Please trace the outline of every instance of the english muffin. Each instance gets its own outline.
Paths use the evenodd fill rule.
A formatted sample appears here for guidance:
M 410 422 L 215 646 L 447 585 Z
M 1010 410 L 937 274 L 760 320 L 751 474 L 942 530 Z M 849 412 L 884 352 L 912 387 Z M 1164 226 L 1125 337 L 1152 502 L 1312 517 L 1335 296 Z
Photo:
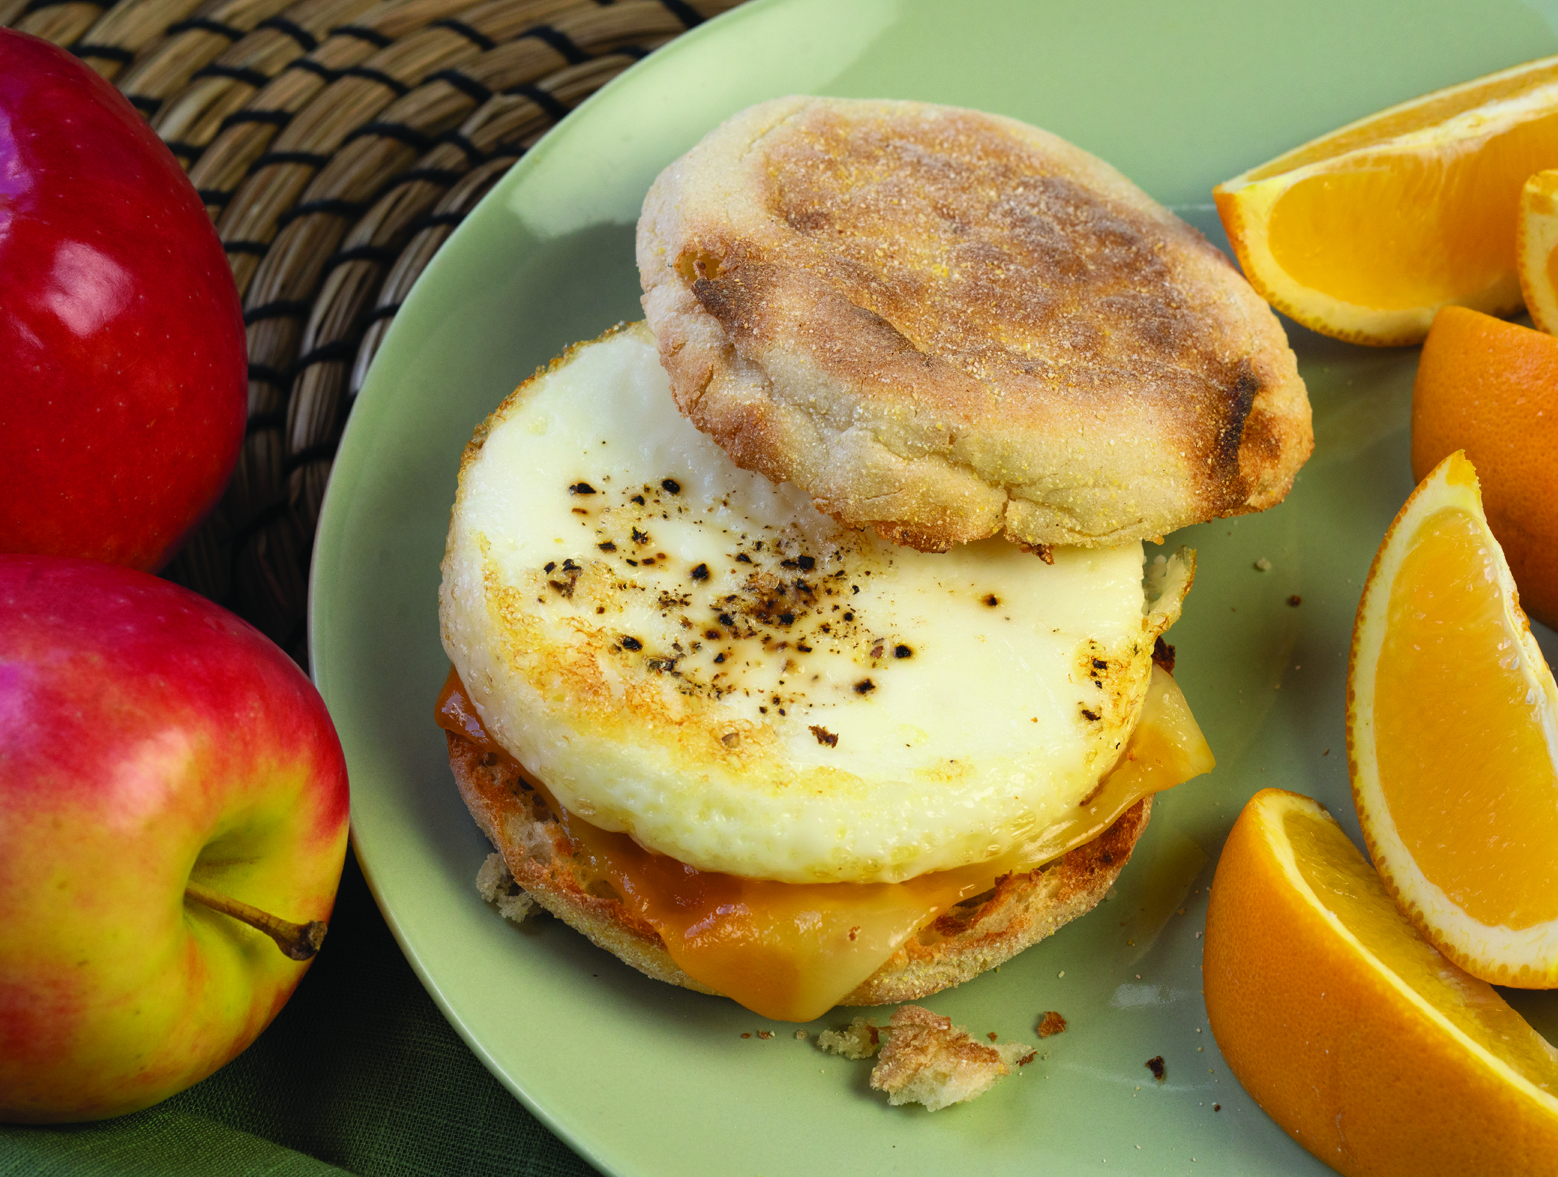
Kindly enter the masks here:
M 524 895 L 613 955 L 654 979 L 712 995 L 718 991 L 687 974 L 673 958 L 657 928 L 629 907 L 610 879 L 592 869 L 541 792 L 512 758 L 451 731 L 446 733 L 453 776 L 470 812 L 502 858 L 497 870 L 483 870 L 480 890 L 494 904 Z M 1093 909 L 1107 895 L 1146 828 L 1152 804 L 1150 795 L 1133 805 L 1100 836 L 1033 870 L 1001 876 L 992 888 L 954 905 L 909 936 L 865 981 L 835 999 L 837 1004 L 852 1006 L 892 1004 L 915 1000 L 975 978 Z
M 1309 405 L 1293 355 L 1275 315 L 1222 253 L 1108 165 L 1056 136 L 1008 118 L 926 103 L 793 97 L 763 103 L 731 118 L 658 176 L 645 201 L 636 239 L 644 308 L 679 408 L 742 466 L 806 491 L 819 510 L 850 526 L 870 526 L 894 542 L 934 552 L 997 534 L 1031 547 L 1117 545 L 1216 517 L 1264 509 L 1283 499 L 1312 446 Z

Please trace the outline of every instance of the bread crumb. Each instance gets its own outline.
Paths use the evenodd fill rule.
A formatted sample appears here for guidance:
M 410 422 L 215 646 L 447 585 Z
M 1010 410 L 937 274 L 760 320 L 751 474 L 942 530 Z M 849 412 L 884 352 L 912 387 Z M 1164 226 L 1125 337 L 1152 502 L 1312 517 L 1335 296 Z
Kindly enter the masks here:
M 1255 570 L 1263 572 L 1270 570 L 1273 565 L 1269 559 L 1264 557 L 1257 559 L 1254 563 Z
M 794 1033 L 794 1038 L 797 1040 L 806 1040 L 808 1037 L 808 1032 L 803 1029 L 797 1029 Z
M 1067 1027 L 1067 1020 L 1057 1011 L 1045 1011 L 1034 1029 L 1041 1039 L 1064 1032 Z
M 756 1033 L 759 1039 L 767 1040 L 773 1038 L 773 1031 L 761 1030 Z
M 1150 1070 L 1157 1081 L 1162 1082 L 1167 1074 L 1163 1057 L 1159 1055 L 1148 1060 L 1144 1065 Z
M 484 900 L 495 905 L 503 917 L 517 923 L 522 922 L 536 907 L 535 901 L 515 880 L 500 853 L 494 852 L 488 856 L 479 869 L 476 878 L 476 887 Z
M 825 1030 L 818 1035 L 818 1047 L 849 1059 L 862 1059 L 872 1057 L 876 1054 L 881 1044 L 880 1028 L 863 1017 L 857 1017 L 843 1030 Z
M 1035 1049 L 1021 1042 L 989 1047 L 972 1039 L 962 1027 L 954 1027 L 949 1019 L 913 1004 L 900 1007 L 892 1016 L 887 1027 L 889 1033 L 870 1078 L 872 1088 L 888 1092 L 890 1105 L 921 1102 L 930 1112 L 977 1097 L 1016 1067 L 1032 1060 Z
M 749 1032 L 744 1032 L 740 1035 L 742 1039 L 750 1039 L 753 1035 Z

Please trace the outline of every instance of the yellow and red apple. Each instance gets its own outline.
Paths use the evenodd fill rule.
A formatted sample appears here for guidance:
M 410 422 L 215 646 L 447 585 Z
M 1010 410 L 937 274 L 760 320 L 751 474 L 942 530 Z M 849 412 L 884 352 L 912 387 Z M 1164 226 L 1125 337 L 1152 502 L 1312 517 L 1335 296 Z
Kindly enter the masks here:
M 280 950 L 287 929 L 329 919 L 343 863 L 348 825 L 348 787 L 343 755 L 323 701 L 295 664 L 249 625 L 197 595 L 140 572 L 90 561 L 0 554 L 0 1121 L 39 1122 L 104 1118 L 147 1106 L 203 1078 L 244 1049 L 279 1011 L 308 967 Z M 282 929 L 280 942 L 212 906 L 231 900 L 265 914 Z
M 70 54 L 40 39 L 0 28 L 0 551 L 83 556 L 150 570 L 162 566 L 219 498 L 236 463 L 248 412 L 245 335 L 239 298 L 224 250 L 199 197 L 169 150 L 115 88 Z

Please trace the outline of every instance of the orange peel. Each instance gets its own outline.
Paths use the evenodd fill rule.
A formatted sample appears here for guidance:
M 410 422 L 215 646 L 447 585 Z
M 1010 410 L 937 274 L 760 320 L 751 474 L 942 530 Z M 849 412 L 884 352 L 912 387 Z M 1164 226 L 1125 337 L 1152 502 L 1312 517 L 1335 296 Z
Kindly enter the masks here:
M 1421 342 L 1440 306 L 1463 305 L 1494 314 L 1513 313 L 1523 304 L 1515 259 L 1516 219 L 1522 187 L 1529 176 L 1558 158 L 1558 58 L 1545 58 L 1416 98 L 1347 125 L 1216 186 L 1213 196 L 1239 262 L 1255 288 L 1276 308 L 1313 330 L 1362 344 L 1397 345 Z
M 1552 1172 L 1558 1152 L 1558 1055 L 1492 988 L 1448 962 L 1403 918 L 1360 853 L 1322 806 L 1296 794 L 1268 788 L 1252 798 L 1236 822 L 1220 857 L 1208 909 L 1203 968 L 1210 1027 L 1231 1070 L 1262 1108 L 1296 1141 L 1341 1173 L 1359 1177 L 1419 1177 L 1427 1172 L 1486 1177 Z

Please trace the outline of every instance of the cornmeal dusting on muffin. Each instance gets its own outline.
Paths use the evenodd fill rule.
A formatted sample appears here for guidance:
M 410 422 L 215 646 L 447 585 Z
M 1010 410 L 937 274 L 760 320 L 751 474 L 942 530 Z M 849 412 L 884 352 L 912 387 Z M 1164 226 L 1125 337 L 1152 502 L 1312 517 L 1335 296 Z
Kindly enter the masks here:
M 1279 319 L 1221 253 L 1109 165 L 1047 132 L 1000 116 L 922 103 L 795 96 L 760 104 L 730 118 L 661 174 L 644 200 L 636 247 L 646 313 L 681 410 L 743 466 L 804 489 L 821 510 L 850 526 L 870 526 L 894 542 L 934 551 L 1002 532 L 1029 550 L 1153 537 L 1190 523 L 1269 507 L 1283 498 L 1312 447 L 1311 409 Z

